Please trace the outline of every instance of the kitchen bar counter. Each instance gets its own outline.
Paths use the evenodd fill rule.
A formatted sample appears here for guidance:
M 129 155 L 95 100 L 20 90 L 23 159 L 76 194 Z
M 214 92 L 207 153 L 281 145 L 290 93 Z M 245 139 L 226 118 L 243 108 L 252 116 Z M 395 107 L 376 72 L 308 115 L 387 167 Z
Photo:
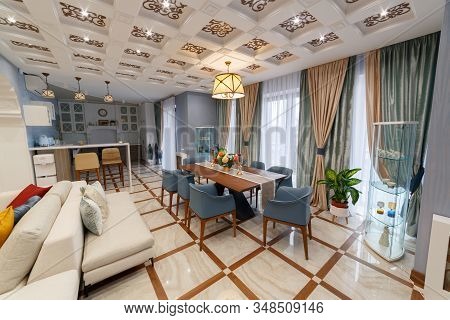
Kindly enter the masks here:
M 73 150 L 84 149 L 97 148 L 126 147 L 127 162 L 127 166 L 129 175 L 129 184 L 131 188 L 132 186 L 131 160 L 130 149 L 130 143 L 108 143 L 104 144 L 93 144 L 77 145 L 73 144 L 65 145 L 55 145 L 47 147 L 32 147 L 28 149 L 33 155 L 39 151 L 47 151 L 64 150 L 68 150 L 72 149 Z

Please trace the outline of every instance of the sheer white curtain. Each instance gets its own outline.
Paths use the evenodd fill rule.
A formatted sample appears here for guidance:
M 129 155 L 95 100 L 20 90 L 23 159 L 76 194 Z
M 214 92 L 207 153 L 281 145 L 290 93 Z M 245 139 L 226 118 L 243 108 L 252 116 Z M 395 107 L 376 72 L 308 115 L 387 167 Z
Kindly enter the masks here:
M 291 74 L 262 82 L 261 132 L 260 161 L 264 162 L 267 168 L 274 166 L 282 166 L 293 169 L 295 174 L 297 159 L 298 129 L 299 119 L 300 74 L 300 71 Z M 293 181 L 297 181 L 294 175 Z
M 360 178 L 363 182 L 355 187 L 362 192 L 358 203 L 354 206 L 350 204 L 350 211 L 354 214 L 365 216 L 368 194 L 370 177 L 371 163 L 367 136 L 369 133 L 367 132 L 366 113 L 366 92 L 365 77 L 364 56 L 360 55 L 357 59 L 356 74 L 355 78 L 353 104 L 352 109 L 352 131 L 350 157 L 350 168 L 359 168 L 363 169 L 354 177 Z
M 228 152 L 233 153 L 237 152 L 235 143 L 236 141 L 236 130 L 237 132 L 236 123 L 236 101 L 234 98 L 231 103 L 230 125 L 229 133 L 228 137 L 227 144 L 226 144 Z
M 167 99 L 162 102 L 163 131 L 162 152 L 162 168 L 169 170 L 176 170 L 176 116 L 175 111 L 176 107 L 175 102 L 175 97 L 170 97 L 172 98 Z

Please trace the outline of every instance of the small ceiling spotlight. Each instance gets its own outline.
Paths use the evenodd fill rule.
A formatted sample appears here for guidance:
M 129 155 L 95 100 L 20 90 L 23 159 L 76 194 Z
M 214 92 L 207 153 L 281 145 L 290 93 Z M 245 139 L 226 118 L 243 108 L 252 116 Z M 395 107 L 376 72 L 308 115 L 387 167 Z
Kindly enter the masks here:
M 296 15 L 294 19 L 293 20 L 294 25 L 295 24 L 299 24 L 300 22 L 300 18 L 297 16 Z
M 151 32 L 153 31 L 147 30 L 145 34 L 146 34 L 147 38 L 148 37 L 152 36 L 153 33 Z
M 140 54 L 141 52 L 140 48 L 139 50 L 138 48 L 136 51 L 137 54 Z
M 383 9 L 380 14 L 380 16 L 384 18 L 385 17 L 388 15 L 388 11 L 384 9 Z
M 12 24 L 16 23 L 16 19 L 13 17 L 11 16 L 7 18 L 7 21 Z
M 162 4 L 162 6 L 166 9 L 168 9 L 170 6 L 170 4 L 168 0 L 164 0 Z
M 325 36 L 324 35 L 320 35 L 319 41 L 320 40 L 321 42 L 325 41 Z
M 86 43 L 87 42 L 90 40 L 88 36 L 84 36 L 83 39 Z
M 89 13 L 88 12 L 86 9 L 82 9 L 84 10 L 81 10 L 81 14 L 83 17 L 87 17 Z

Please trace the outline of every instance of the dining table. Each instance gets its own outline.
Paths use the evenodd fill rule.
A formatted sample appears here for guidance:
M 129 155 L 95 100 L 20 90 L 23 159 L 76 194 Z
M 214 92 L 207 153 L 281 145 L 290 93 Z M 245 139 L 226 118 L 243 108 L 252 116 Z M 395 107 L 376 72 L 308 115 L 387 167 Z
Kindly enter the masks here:
M 196 163 L 194 164 L 188 164 L 180 166 L 182 170 L 189 171 L 202 178 L 214 181 L 219 195 L 223 194 L 226 187 L 231 195 L 233 195 L 236 206 L 236 216 L 240 221 L 249 219 L 255 216 L 254 208 L 250 205 L 245 196 L 244 192 L 248 191 L 261 186 L 261 182 L 253 181 L 256 180 L 271 182 L 273 182 L 275 186 L 283 179 L 287 176 L 284 175 L 260 169 L 244 166 L 242 167 L 243 175 L 239 175 L 237 169 L 230 169 L 228 172 L 218 165 L 212 166 L 208 163 Z M 255 176 L 260 178 L 256 179 L 250 179 Z M 251 175 L 245 175 L 245 173 L 249 173 Z

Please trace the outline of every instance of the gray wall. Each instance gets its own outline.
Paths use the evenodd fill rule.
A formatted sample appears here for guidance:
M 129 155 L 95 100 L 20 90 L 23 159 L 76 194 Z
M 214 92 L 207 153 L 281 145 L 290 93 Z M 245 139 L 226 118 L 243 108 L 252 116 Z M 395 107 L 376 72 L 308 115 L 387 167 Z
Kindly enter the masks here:
M 432 109 L 428 137 L 428 144 L 426 164 L 426 175 L 424 181 L 419 222 L 416 250 L 414 270 L 421 273 L 425 273 L 427 261 L 432 220 L 433 214 L 450 217 L 450 148 L 448 142 L 450 134 L 450 92 L 449 88 L 450 64 L 450 0 L 447 0 L 443 26 L 441 33 L 437 70 Z M 448 243 L 443 244 L 447 247 Z
M 210 96 L 212 95 L 193 92 L 186 92 L 177 96 L 176 97 L 177 136 L 177 151 L 187 153 L 191 157 L 195 156 L 195 128 L 207 126 L 217 127 L 217 110 L 215 100 Z

